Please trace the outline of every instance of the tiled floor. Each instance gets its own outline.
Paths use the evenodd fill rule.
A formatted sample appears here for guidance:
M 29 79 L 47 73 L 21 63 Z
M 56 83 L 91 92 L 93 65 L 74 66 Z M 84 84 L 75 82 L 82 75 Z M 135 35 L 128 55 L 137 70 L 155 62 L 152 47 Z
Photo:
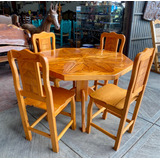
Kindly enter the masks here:
M 77 129 L 74 131 L 70 129 L 68 130 L 59 142 L 60 148 L 60 152 L 56 153 L 52 152 L 50 139 L 44 137 L 33 133 L 33 137 L 31 142 L 27 141 L 24 136 L 24 133 L 16 100 L 11 73 L 8 64 L 4 66 L 0 66 L 0 89 L 1 87 L 0 95 L 1 93 L 0 100 L 0 157 L 27 157 L 25 158 L 35 157 L 39 158 L 44 157 L 48 158 L 55 157 L 63 158 L 64 157 L 73 158 L 82 157 L 86 158 L 91 157 L 98 158 L 96 157 L 105 158 L 111 157 L 114 158 L 120 157 L 127 158 L 150 157 L 160 158 L 160 143 L 159 139 L 160 135 L 160 74 L 158 74 L 151 72 L 145 93 L 143 99 L 134 130 L 132 134 L 129 134 L 127 131 L 123 136 L 121 145 L 118 151 L 113 150 L 114 141 L 110 138 L 93 128 L 92 129 L 90 134 L 82 133 L 80 129 L 81 125 L 81 107 L 80 102 L 76 102 Z M 109 114 L 107 120 L 101 119 L 101 116 L 97 116 L 94 121 L 97 124 L 111 132 L 111 133 L 116 134 L 117 129 L 119 121 L 119 119 Z M 30 123 L 40 115 L 44 111 L 39 111 L 38 109 L 31 107 L 27 108 Z M 62 130 L 64 126 L 69 120 L 66 116 L 61 115 L 57 117 L 58 129 L 58 133 Z M 129 82 L 130 76 L 130 72 L 120 78 L 119 85 L 124 88 L 127 88 Z M 45 131 L 50 131 L 46 120 L 44 120 L 36 127 Z M 61 86 L 62 85 L 67 88 L 71 87 L 72 83 L 61 82 Z M 131 105 L 128 117 L 131 117 L 133 112 L 133 105 Z M 93 81 L 89 83 L 92 85 Z M 86 106 L 88 104 L 86 101 Z

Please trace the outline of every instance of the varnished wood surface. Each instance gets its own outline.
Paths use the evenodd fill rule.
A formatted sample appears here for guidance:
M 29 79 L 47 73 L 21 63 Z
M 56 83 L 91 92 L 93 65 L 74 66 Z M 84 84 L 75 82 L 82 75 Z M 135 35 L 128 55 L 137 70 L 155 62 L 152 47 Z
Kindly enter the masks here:
M 35 54 L 36 53 L 39 51 L 41 52 L 42 51 L 51 50 L 56 48 L 55 41 L 55 34 L 51 32 L 47 33 L 49 32 L 42 32 L 38 34 L 33 34 L 32 38 L 32 42 Z M 52 46 L 51 43 L 51 39 L 52 41 Z
M 0 24 L 0 53 L 7 52 L 11 50 L 11 49 L 20 50 L 27 48 L 29 48 L 28 42 L 29 36 L 28 32 L 23 30 L 23 29 L 17 27 L 17 26 L 10 24 L 11 25 L 4 24 Z M 7 56 L 0 56 L 0 63 L 3 62 L 9 61 L 8 60 Z
M 112 84 L 108 84 L 94 92 L 90 94 L 90 101 L 88 106 L 87 127 L 87 133 L 91 133 L 91 126 L 97 129 L 110 137 L 115 140 L 114 150 L 118 150 L 120 146 L 122 135 L 127 131 L 127 129 L 130 134 L 133 130 L 138 113 L 141 103 L 145 89 L 149 75 L 155 52 L 155 48 L 146 48 L 144 51 L 137 54 L 136 58 L 135 58 L 131 77 L 129 85 L 127 90 L 121 88 L 116 85 Z M 93 115 L 92 115 L 93 102 L 98 104 L 106 109 L 103 115 L 104 120 L 106 117 L 108 112 L 120 118 L 120 121 L 117 134 L 116 136 L 112 134 L 100 127 L 93 123 L 92 120 L 95 116 L 94 115 L 98 115 L 100 112 L 99 111 Z M 134 110 L 133 115 L 131 120 L 127 119 L 127 116 L 129 111 L 130 105 L 133 101 L 137 101 Z M 128 123 L 129 124 L 125 125 L 127 121 Z
M 123 34 L 118 34 L 114 32 L 106 33 L 108 32 L 104 32 L 101 34 L 100 41 L 100 49 L 102 50 L 104 49 L 108 51 L 118 52 L 123 53 L 123 50 L 126 38 L 125 37 Z M 108 80 L 105 80 L 104 83 L 99 83 L 98 80 L 95 80 L 94 84 L 95 88 L 96 91 L 98 86 L 98 85 L 103 86 L 107 84 L 108 84 Z M 118 79 L 115 79 L 114 81 L 115 82 L 113 83 L 118 85 Z
M 21 46 L 17 46 L 11 45 L 9 46 L 0 46 L 0 53 L 7 52 L 10 50 L 14 50 L 12 49 L 17 50 L 22 50 L 27 48 L 28 50 L 29 48 L 30 47 Z M 0 58 L 2 58 L 1 56 Z
M 121 53 L 114 52 L 105 50 L 91 48 L 85 49 L 87 48 L 60 48 L 62 49 L 57 49 L 50 51 L 44 51 L 39 53 L 47 57 L 49 61 L 50 78 L 51 76 L 64 80 L 69 80 L 73 81 L 76 80 L 76 101 L 81 101 L 82 105 L 82 131 L 85 131 L 85 101 L 87 100 L 88 94 L 88 80 L 113 80 L 118 79 L 118 78 L 131 70 L 133 62 L 131 60 Z
M 56 50 L 40 52 L 43 55 L 47 57 L 49 61 L 49 65 L 50 75 L 51 76 L 64 80 L 114 80 L 128 72 L 132 69 L 132 66 L 133 62 L 129 58 L 124 55 L 120 53 L 103 50 L 92 48 L 62 48 L 60 49 L 56 49 Z
M 24 35 L 24 30 L 15 26 L 16 25 L 12 25 L 0 24 L 0 44 L 16 45 L 22 45 L 20 46 L 24 45 L 24 46 L 28 45 L 27 38 L 29 37 L 26 37 L 25 33 Z
M 50 33 L 44 31 L 44 32 L 39 33 L 35 34 L 32 35 L 32 42 L 35 54 L 36 53 L 43 51 L 56 49 L 55 40 L 55 34 L 51 32 L 48 32 Z M 57 87 L 59 87 L 60 86 L 59 81 L 61 80 L 57 79 L 56 80 L 53 76 L 49 78 L 51 79 L 49 80 L 54 81 L 54 85 Z
M 100 48 L 102 49 L 104 48 L 105 50 L 117 52 L 118 48 L 118 44 L 119 46 L 119 52 L 122 53 L 123 51 L 124 46 L 126 38 L 125 37 L 123 34 L 118 34 L 114 32 L 109 33 L 105 32 L 101 34 L 100 43 Z M 104 38 L 106 38 L 105 42 L 105 46 L 104 43 Z M 121 43 L 118 41 L 121 40 Z
M 7 56 L 1 56 L 0 59 L 0 63 L 3 62 L 9 61 L 8 60 Z
M 32 140 L 32 136 L 31 131 L 52 139 L 51 140 L 53 152 L 59 152 L 59 146 L 58 142 L 60 139 L 69 128 L 72 125 L 72 130 L 76 130 L 76 117 L 74 92 L 61 88 L 51 87 L 49 80 L 49 67 L 47 58 L 42 56 L 38 54 L 34 54 L 34 53 L 26 49 L 20 51 L 12 50 L 8 52 L 8 58 L 9 62 L 12 72 L 15 89 L 16 94 L 20 113 L 25 134 L 27 140 Z M 71 117 L 70 121 L 58 136 L 57 129 L 56 116 L 61 113 L 65 109 L 69 102 L 71 102 L 71 113 L 64 114 Z M 26 105 L 30 105 L 47 111 L 41 115 L 34 123 L 30 125 L 28 119 L 26 108 Z M 34 128 L 45 116 L 47 116 L 50 130 L 50 134 L 47 133 Z M 39 64 L 41 64 L 43 72 L 42 79 L 43 77 L 43 82 L 44 86 L 42 85 L 40 69 Z M 18 64 L 18 68 L 16 64 L 15 59 L 17 60 Z M 20 79 L 21 77 L 22 89 L 20 83 Z M 20 78 L 19 76 L 18 72 L 19 67 Z

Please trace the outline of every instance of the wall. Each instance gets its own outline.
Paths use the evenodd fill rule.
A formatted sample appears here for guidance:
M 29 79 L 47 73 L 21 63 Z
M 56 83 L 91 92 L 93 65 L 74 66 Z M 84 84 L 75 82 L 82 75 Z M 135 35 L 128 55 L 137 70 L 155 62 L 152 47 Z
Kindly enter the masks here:
M 60 2 L 62 5 L 62 12 L 64 12 L 70 10 L 74 12 L 76 12 L 76 6 L 78 6 L 85 3 L 86 2 L 78 1 L 68 1 L 68 4 L 67 1 L 62 1 Z M 31 2 L 31 4 L 23 4 L 23 2 L 18 1 L 16 2 L 18 6 L 18 4 L 20 4 L 22 8 L 19 10 L 21 14 L 22 10 L 24 12 L 28 12 L 28 10 L 35 11 L 37 11 L 39 8 L 39 3 L 38 1 L 34 2 Z M 57 3 L 56 1 L 46 1 L 46 8 L 48 12 L 50 7 L 51 2 L 55 5 Z
M 31 4 L 23 4 L 23 2 L 17 1 L 16 3 L 17 3 L 17 7 L 19 3 L 21 5 L 21 9 L 19 9 L 19 12 L 21 13 L 23 11 L 23 12 L 28 12 L 28 10 L 31 10 L 31 11 L 37 11 L 39 9 L 39 2 L 38 1 L 37 2 L 31 2 Z M 18 7 L 17 8 L 18 8 Z
M 133 12 L 132 17 L 130 17 L 131 19 L 131 25 L 132 26 L 128 27 L 129 31 L 129 38 L 126 39 L 126 43 L 129 43 L 127 47 L 128 47 L 128 57 L 132 59 L 134 59 L 137 54 L 142 51 L 146 48 L 151 48 L 152 46 L 152 38 L 151 33 L 150 22 L 143 19 L 143 15 L 144 9 L 146 2 L 144 1 L 134 1 L 133 4 L 133 8 L 132 6 Z M 127 28 L 126 29 L 127 31 Z

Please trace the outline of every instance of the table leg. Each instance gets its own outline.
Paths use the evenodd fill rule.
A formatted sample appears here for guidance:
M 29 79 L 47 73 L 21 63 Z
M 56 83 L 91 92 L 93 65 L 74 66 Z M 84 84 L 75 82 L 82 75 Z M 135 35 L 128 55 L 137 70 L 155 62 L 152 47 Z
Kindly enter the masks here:
M 82 127 L 82 132 L 85 132 L 86 131 L 85 124 L 85 95 L 86 95 L 84 90 L 82 90 L 81 93 L 81 113 Z
M 88 99 L 88 81 L 77 81 L 76 84 L 76 101 L 81 101 L 81 110 L 82 124 L 82 132 L 85 132 L 86 128 L 85 130 L 85 101 L 89 100 Z
M 76 81 L 76 101 L 81 101 L 81 94 L 82 90 L 84 90 L 86 94 L 85 95 L 85 101 L 89 100 L 88 99 L 88 81 Z
M 119 85 L 118 84 L 119 79 L 115 79 L 114 82 L 115 85 Z

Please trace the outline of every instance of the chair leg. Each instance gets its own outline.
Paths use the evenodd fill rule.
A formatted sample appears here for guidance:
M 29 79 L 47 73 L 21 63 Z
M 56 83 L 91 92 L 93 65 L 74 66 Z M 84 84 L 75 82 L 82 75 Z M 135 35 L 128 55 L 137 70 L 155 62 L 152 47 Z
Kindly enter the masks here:
M 114 149 L 117 151 L 119 149 L 122 137 L 123 133 L 123 130 L 126 122 L 127 114 L 126 114 L 121 118 L 118 130 L 117 135 L 115 142 Z
M 59 88 L 60 87 L 59 80 L 60 79 L 55 79 L 54 82 L 55 87 Z
M 73 88 L 77 87 L 76 86 L 76 82 L 74 80 L 73 82 Z
M 114 82 L 115 85 L 119 85 L 118 84 L 119 79 L 115 79 Z
M 48 114 L 46 117 L 46 121 L 48 121 Z
M 107 109 L 105 109 L 103 113 L 102 118 L 105 120 L 107 117 L 107 112 L 108 114 Z
M 108 84 L 108 80 L 105 80 L 104 83 L 104 85 Z
M 53 114 L 47 111 L 48 113 L 48 120 L 50 131 L 51 140 L 52 146 L 52 150 L 57 153 L 58 151 L 59 153 L 59 150 L 58 137 L 57 133 L 56 118 L 52 115 Z
M 158 64 L 159 66 L 158 61 L 158 57 L 155 53 L 154 64 L 155 62 L 155 69 L 158 73 L 159 71 Z
M 94 83 L 95 88 L 93 89 L 97 90 L 98 84 L 97 86 L 98 80 L 95 80 Z
M 85 92 L 83 89 L 81 92 L 81 110 L 82 114 L 81 112 L 82 118 L 81 116 L 82 122 L 82 132 L 85 132 L 86 128 L 85 130 Z
M 19 98 L 18 99 L 18 104 L 21 118 L 23 127 L 24 129 L 26 139 L 30 141 L 32 140 L 32 135 L 30 130 L 28 129 L 30 125 L 29 125 L 27 113 L 26 108 L 24 101 L 24 98 L 20 95 L 16 97 L 21 97 Z
M 138 113 L 141 103 L 143 95 L 143 93 L 141 93 L 138 98 L 136 104 L 132 118 L 132 120 L 134 120 L 133 124 L 131 125 L 128 131 L 129 133 L 133 133 L 132 132 L 134 128 L 135 123 L 137 118 Z
M 75 97 L 73 97 L 71 101 L 71 119 L 73 120 L 72 129 L 73 130 L 77 129 L 76 128 L 76 112 L 75 101 Z
M 63 44 L 63 36 L 61 36 L 60 41 L 60 45 L 62 48 Z
M 90 123 L 92 122 L 92 113 L 93 105 L 93 101 L 91 97 L 88 105 L 87 116 L 87 125 L 86 132 L 89 134 L 91 131 L 91 127 Z

